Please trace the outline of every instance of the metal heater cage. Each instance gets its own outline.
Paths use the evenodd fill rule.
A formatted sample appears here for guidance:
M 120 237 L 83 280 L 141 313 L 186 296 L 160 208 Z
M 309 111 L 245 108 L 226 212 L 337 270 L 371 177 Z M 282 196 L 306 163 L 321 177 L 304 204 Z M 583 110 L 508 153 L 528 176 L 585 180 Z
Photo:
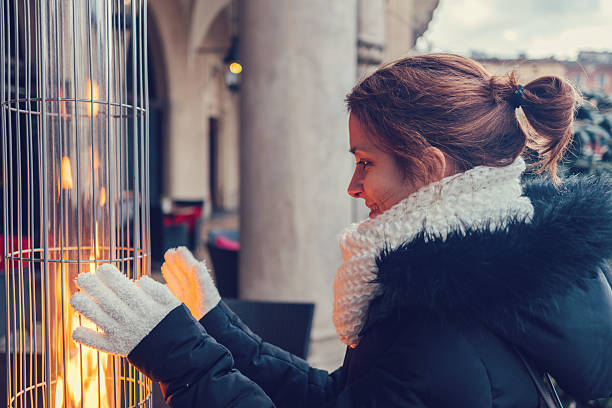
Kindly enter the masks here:
M 3 404 L 9 407 L 152 407 L 152 383 L 124 359 L 77 345 L 70 336 L 75 327 L 93 325 L 70 308 L 69 298 L 77 289 L 74 278 L 82 271 L 93 271 L 102 263 L 112 263 L 134 280 L 150 271 L 148 150 L 147 0 L 3 0 L 0 13 L 0 28 L 2 144 L 2 241 L 3 263 L 0 267 L 0 276 L 5 282 L 2 292 L 5 307 L 1 348 L 6 365 L 6 386 Z

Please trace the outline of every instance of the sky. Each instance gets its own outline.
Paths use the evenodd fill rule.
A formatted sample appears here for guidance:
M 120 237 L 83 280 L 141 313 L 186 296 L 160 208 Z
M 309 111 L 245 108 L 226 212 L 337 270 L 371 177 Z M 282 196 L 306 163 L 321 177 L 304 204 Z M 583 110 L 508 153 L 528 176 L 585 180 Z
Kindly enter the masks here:
M 417 49 L 421 51 L 444 52 L 451 52 L 469 56 L 472 51 L 483 52 L 490 56 L 513 58 L 523 53 L 529 58 L 544 58 L 553 56 L 562 60 L 575 60 L 579 50 L 602 51 L 612 51 L 612 0 L 440 0 L 440 4 L 435 11 L 427 31 L 417 42 Z

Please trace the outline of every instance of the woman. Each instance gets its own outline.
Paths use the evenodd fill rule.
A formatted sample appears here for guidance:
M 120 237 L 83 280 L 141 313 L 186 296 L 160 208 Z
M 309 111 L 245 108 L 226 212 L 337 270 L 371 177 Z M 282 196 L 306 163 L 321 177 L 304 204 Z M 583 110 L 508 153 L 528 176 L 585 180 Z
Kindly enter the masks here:
M 140 370 L 159 383 L 171 406 L 244 407 L 539 407 L 539 394 L 526 366 L 551 373 L 565 390 L 582 400 L 612 396 L 612 290 L 606 261 L 612 254 L 612 192 L 610 182 L 600 178 L 572 178 L 560 183 L 555 168 L 570 140 L 573 114 L 579 97 L 571 85 L 557 77 L 541 77 L 521 87 L 514 76 L 492 77 L 474 61 L 454 55 L 426 55 L 405 58 L 383 67 L 359 82 L 348 96 L 350 149 L 358 162 L 347 192 L 354 197 L 364 199 L 371 212 L 367 221 L 347 227 L 340 239 L 344 260 L 334 280 L 334 323 L 341 340 L 348 345 L 343 366 L 331 374 L 309 367 L 306 362 L 265 342 L 251 332 L 221 300 L 205 267 L 183 249 L 169 251 L 162 269 L 170 290 L 144 276 L 135 285 L 109 265 L 101 267 L 96 274 L 81 274 L 77 281 L 83 292 L 73 295 L 72 306 L 101 326 L 103 334 L 79 327 L 73 335 L 74 340 L 127 357 Z M 521 186 L 526 146 L 539 153 L 541 168 L 551 174 Z

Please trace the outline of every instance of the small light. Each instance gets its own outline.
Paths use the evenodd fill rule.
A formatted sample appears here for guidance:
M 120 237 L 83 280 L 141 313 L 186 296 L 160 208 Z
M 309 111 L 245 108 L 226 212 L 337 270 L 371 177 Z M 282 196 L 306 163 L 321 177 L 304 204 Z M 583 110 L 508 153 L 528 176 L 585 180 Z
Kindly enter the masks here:
M 243 69 L 241 64 L 237 62 L 232 62 L 229 67 L 230 72 L 234 74 L 239 74 L 241 73 Z
M 240 59 L 239 54 L 239 40 L 237 36 L 233 36 L 231 40 L 231 44 L 223 60 L 223 64 L 228 64 L 224 75 L 226 84 L 229 89 L 236 92 L 240 89 L 240 75 L 243 70 L 243 66 L 239 63 Z

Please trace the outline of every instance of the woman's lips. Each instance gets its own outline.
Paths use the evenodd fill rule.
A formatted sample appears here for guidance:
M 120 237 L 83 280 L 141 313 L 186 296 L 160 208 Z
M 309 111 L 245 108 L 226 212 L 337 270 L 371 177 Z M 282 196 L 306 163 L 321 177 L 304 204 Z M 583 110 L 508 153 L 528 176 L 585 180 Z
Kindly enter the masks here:
M 377 216 L 380 212 L 378 206 L 374 204 L 375 205 L 368 205 L 366 202 L 366 206 L 370 209 L 369 218 L 373 218 Z

